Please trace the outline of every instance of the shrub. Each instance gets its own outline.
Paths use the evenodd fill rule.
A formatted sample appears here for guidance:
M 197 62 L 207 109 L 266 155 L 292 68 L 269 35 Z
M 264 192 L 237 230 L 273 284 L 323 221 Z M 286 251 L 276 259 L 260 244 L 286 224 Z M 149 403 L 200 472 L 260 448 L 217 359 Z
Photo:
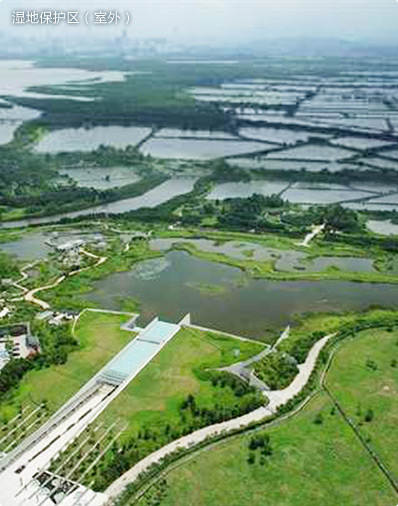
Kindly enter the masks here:
M 248 458 L 247 457 L 247 462 L 250 464 L 254 464 L 255 462 L 255 454 L 254 452 L 250 452 Z
M 256 451 L 258 448 L 261 452 L 261 456 L 268 456 L 272 455 L 273 451 L 270 440 L 270 436 L 268 434 L 264 434 L 262 435 L 256 435 L 252 436 L 249 442 L 248 446 L 250 451 Z
M 364 420 L 368 423 L 372 422 L 374 418 L 374 413 L 372 409 L 368 409 L 365 414 Z
M 374 360 L 368 359 L 366 362 L 366 368 L 372 371 L 376 371 L 378 369 L 378 365 L 377 364 Z
M 285 353 L 276 351 L 268 355 L 255 364 L 255 372 L 259 379 L 265 382 L 272 390 L 282 389 L 288 386 L 298 373 L 298 368 L 294 359 Z

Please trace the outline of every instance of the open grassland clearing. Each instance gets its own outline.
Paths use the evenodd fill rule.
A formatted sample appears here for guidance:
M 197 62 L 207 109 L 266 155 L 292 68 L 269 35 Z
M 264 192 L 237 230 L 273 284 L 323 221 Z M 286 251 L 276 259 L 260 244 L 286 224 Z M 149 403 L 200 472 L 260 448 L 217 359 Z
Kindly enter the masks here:
M 326 392 L 318 392 L 301 411 L 293 417 L 256 434 L 268 435 L 271 452 L 266 452 L 253 448 L 253 435 L 249 434 L 225 441 L 184 459 L 169 468 L 138 502 L 140 506 L 158 504 L 165 506 L 192 503 L 198 506 L 212 504 L 240 506 L 247 504 L 300 505 L 311 506 L 344 504 L 348 506 L 371 504 L 383 506 L 397 504 L 397 494 Z M 397 468 L 395 456 L 398 443 L 396 424 L 397 411 L 395 399 L 398 382 L 397 368 L 393 361 L 398 352 L 398 331 L 387 327 L 387 330 L 367 330 L 354 335 L 353 339 L 342 343 L 338 348 L 326 377 L 326 383 L 332 394 L 389 470 L 396 478 Z M 342 317 L 314 316 L 303 322 L 301 330 L 318 328 L 329 329 L 336 325 L 355 321 L 355 314 Z M 395 314 L 376 311 L 363 317 L 386 322 Z
M 398 387 L 398 330 L 392 328 L 387 330 L 374 329 L 363 332 L 355 339 L 343 344 L 334 360 L 326 381 L 327 386 L 331 391 L 346 413 L 357 426 L 360 431 L 398 481 L 398 463 L 396 458 L 398 446 L 398 435 L 397 431 L 398 409 L 397 399 Z
M 392 327 L 397 319 L 395 311 L 374 310 L 365 312 L 360 316 L 354 312 L 338 314 L 314 313 L 296 318 L 289 330 L 288 337 L 279 342 L 276 350 L 256 363 L 254 367 L 255 374 L 269 386 L 273 389 L 279 389 L 284 388 L 290 384 L 298 372 L 298 365 L 304 363 L 310 350 L 319 339 L 328 334 L 334 334 L 348 327 L 356 329 L 356 325 L 361 324 Z
M 235 398 L 234 392 L 229 387 L 214 386 L 208 373 L 209 370 L 227 366 L 235 362 L 248 359 L 265 348 L 260 343 L 243 341 L 225 336 L 190 328 L 184 328 L 171 341 L 104 412 L 104 418 L 111 420 L 116 417 L 125 418 L 129 424 L 129 433 L 133 434 L 140 430 L 163 430 L 167 424 L 177 424 L 181 427 L 180 406 L 188 395 L 193 395 L 198 406 L 211 410 L 216 405 L 227 407 L 234 404 Z
M 352 328 L 353 332 L 362 325 L 366 324 L 373 327 L 393 328 L 396 323 L 397 315 L 396 311 L 390 310 L 375 309 L 359 313 L 357 312 L 347 312 L 339 314 L 320 313 L 315 313 L 297 316 L 290 330 L 288 339 L 281 342 L 277 349 L 288 354 L 304 353 L 303 358 L 304 358 L 315 341 L 319 339 L 319 332 L 325 335 L 335 333 L 345 328 Z M 373 332 L 385 332 L 376 330 Z
M 382 475 L 356 439 L 351 429 L 334 409 L 331 402 L 324 394 L 320 394 L 310 402 L 298 416 L 269 429 L 265 433 L 269 435 L 273 455 L 264 457 L 259 450 L 249 451 L 250 436 L 239 437 L 216 446 L 194 457 L 166 475 L 160 505 L 165 506 L 181 506 L 185 504 L 194 504 L 198 506 L 213 504 L 229 506 L 260 505 L 268 504 L 284 506 L 311 506 L 344 504 L 348 506 L 367 504 L 383 506 L 396 504 L 396 496 Z M 151 496 L 156 495 L 162 482 L 158 482 L 139 502 L 139 506 L 152 505 Z M 323 421 L 322 425 L 313 422 L 321 414 Z

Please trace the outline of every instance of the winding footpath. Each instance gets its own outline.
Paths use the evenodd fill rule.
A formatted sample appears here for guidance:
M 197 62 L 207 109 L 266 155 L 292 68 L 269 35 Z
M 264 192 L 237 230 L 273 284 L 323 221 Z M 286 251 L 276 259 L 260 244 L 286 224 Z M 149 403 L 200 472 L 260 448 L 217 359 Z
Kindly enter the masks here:
M 55 282 L 50 285 L 45 286 L 33 289 L 29 291 L 25 294 L 24 298 L 26 302 L 30 302 L 40 306 L 43 310 L 47 310 L 52 306 L 46 302 L 42 300 L 35 297 L 35 294 L 39 292 L 51 289 L 57 286 L 63 281 L 64 281 L 66 277 L 67 276 L 63 275 L 62 276 L 58 278 Z
M 21 278 L 16 281 L 12 283 L 12 286 L 22 291 L 23 293 L 27 293 L 29 290 L 25 287 L 20 284 L 20 283 L 25 281 L 28 277 L 28 275 L 26 271 L 33 268 L 33 267 L 39 262 L 35 261 L 26 265 L 20 270 Z
M 231 420 L 203 428 L 179 439 L 163 447 L 157 451 L 151 454 L 139 462 L 109 486 L 105 493 L 112 501 L 121 494 L 129 484 L 135 481 L 141 473 L 147 470 L 151 466 L 158 463 L 167 456 L 181 449 L 189 448 L 198 444 L 205 440 L 249 425 L 254 422 L 259 422 L 275 414 L 280 407 L 284 405 L 301 391 L 307 383 L 315 367 L 317 360 L 322 349 L 335 334 L 331 334 L 326 336 L 317 342 L 310 351 L 305 362 L 298 366 L 299 372 L 291 384 L 286 389 L 275 391 L 270 391 L 265 394 L 269 400 L 268 405 L 259 408 L 247 414 Z
M 307 234 L 305 238 L 302 242 L 298 244 L 299 246 L 308 247 L 309 247 L 309 243 L 320 233 L 324 230 L 326 225 L 324 224 L 318 226 L 314 226 L 311 233 Z
M 40 299 L 35 297 L 37 293 L 57 287 L 61 283 L 68 277 L 75 275 L 88 270 L 99 266 L 105 262 L 108 257 L 100 257 L 81 248 L 81 253 L 90 258 L 96 259 L 98 261 L 93 265 L 71 272 L 67 275 L 63 275 L 56 279 L 52 284 L 29 290 L 20 284 L 20 283 L 28 278 L 28 274 L 25 272 L 28 268 L 32 268 L 37 262 L 28 265 L 21 269 L 21 279 L 11 284 L 15 287 L 23 292 L 23 297 L 13 300 L 23 300 L 38 305 L 44 310 L 50 309 L 50 304 Z
M 81 249 L 81 253 L 82 253 L 89 257 L 94 259 L 98 259 L 98 260 L 94 265 L 79 269 L 70 273 L 69 276 L 75 275 L 88 270 L 99 266 L 105 262 L 108 258 L 109 257 L 100 257 L 83 249 Z

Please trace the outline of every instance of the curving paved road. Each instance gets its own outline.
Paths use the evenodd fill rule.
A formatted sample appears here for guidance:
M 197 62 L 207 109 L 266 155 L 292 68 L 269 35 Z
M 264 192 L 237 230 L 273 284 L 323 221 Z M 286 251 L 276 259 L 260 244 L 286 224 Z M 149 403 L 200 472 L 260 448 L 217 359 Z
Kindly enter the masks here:
M 123 492 L 127 485 L 135 481 L 141 472 L 145 471 L 152 465 L 160 462 L 163 458 L 179 449 L 188 448 L 202 442 L 206 439 L 246 426 L 254 422 L 258 422 L 276 413 L 279 407 L 285 404 L 302 390 L 307 383 L 316 364 L 320 352 L 326 344 L 335 334 L 330 334 L 317 342 L 310 351 L 305 362 L 299 366 L 299 373 L 288 387 L 282 390 L 276 391 L 270 391 L 265 394 L 269 399 L 269 403 L 266 407 L 261 407 L 243 416 L 198 430 L 171 443 L 151 454 L 139 462 L 107 488 L 105 493 L 110 499 L 114 499 Z

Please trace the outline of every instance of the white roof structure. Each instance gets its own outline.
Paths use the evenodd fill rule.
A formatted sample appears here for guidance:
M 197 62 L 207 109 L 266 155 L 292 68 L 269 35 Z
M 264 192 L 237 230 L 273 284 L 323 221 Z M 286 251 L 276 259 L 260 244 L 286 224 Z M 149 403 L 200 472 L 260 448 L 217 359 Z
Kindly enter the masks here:
M 60 251 L 67 251 L 79 248 L 85 244 L 85 241 L 81 239 L 76 239 L 65 243 L 58 246 L 57 245 L 57 250 Z
M 0 311 L 0 319 L 4 318 L 5 317 L 10 313 L 10 309 L 7 307 L 3 307 Z
M 53 311 L 47 310 L 42 312 L 41 312 L 37 314 L 35 318 L 38 320 L 45 320 L 53 316 Z

